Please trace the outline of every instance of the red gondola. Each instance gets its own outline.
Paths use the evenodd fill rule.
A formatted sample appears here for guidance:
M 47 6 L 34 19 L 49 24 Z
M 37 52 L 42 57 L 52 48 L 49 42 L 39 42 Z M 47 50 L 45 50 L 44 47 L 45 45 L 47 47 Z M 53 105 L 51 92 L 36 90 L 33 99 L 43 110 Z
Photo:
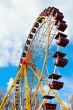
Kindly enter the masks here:
M 55 63 L 56 66 L 63 67 L 66 65 L 67 65 L 68 61 L 68 60 L 62 57 L 58 57 Z
M 43 16 L 48 16 L 47 11 L 47 10 L 46 8 L 43 12 Z
M 59 12 L 55 12 L 57 13 L 54 15 L 55 20 L 59 20 L 60 21 L 64 18 L 63 13 Z
M 24 51 L 22 54 L 22 57 L 26 57 L 26 53 Z
M 42 99 L 47 98 L 45 99 L 50 99 L 50 100 L 56 97 L 52 96 L 46 95 L 42 97 L 44 98 Z
M 54 16 L 56 13 L 56 12 L 60 11 L 56 8 L 54 7 L 52 7 L 51 12 L 50 14 Z
M 63 57 L 67 55 L 66 54 L 58 51 L 54 53 L 53 57 L 55 58 L 59 57 Z
M 52 9 L 50 6 L 47 10 L 47 15 L 49 16 L 51 12 L 51 8 Z
M 50 75 L 49 76 L 48 78 L 57 80 L 62 77 L 62 75 L 54 74 L 54 73 Z
M 24 49 L 26 51 L 28 51 L 28 46 L 25 46 Z M 26 53 L 25 54 L 26 56 Z
M 55 89 L 58 90 L 62 88 L 63 88 L 64 83 L 62 82 L 58 82 L 60 81 L 53 80 L 49 85 L 51 89 Z
M 43 19 L 44 18 L 38 18 L 38 22 L 37 20 L 38 23 L 42 23 Z
M 67 35 L 60 32 L 56 35 L 55 39 L 59 39 L 57 38 L 62 37 L 66 38 L 67 36 Z
M 67 27 L 67 24 L 61 21 L 60 23 L 60 20 L 57 24 L 57 29 L 63 32 L 64 32 Z
M 27 43 L 29 46 L 31 41 L 27 39 L 26 43 Z
M 28 37 L 28 38 L 33 39 L 33 34 L 30 33 Z
M 56 110 L 56 104 L 47 103 L 42 106 L 43 108 L 43 110 Z
M 36 29 L 34 28 L 32 28 L 31 32 L 34 33 L 36 32 Z
M 39 23 L 37 21 L 34 25 L 35 28 L 38 28 L 39 27 Z
M 67 39 L 63 37 L 59 37 L 57 41 L 57 44 L 61 46 L 66 47 L 66 46 L 69 42 L 69 39 Z

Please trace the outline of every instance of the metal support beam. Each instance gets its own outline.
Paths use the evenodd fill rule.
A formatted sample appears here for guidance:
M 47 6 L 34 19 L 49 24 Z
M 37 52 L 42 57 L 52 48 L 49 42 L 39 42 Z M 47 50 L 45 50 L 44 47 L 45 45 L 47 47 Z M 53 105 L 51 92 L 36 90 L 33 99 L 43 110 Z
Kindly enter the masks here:
M 0 110 L 3 110 L 5 105 L 6 105 L 6 104 L 8 100 L 10 95 L 11 95 L 12 91 L 16 84 L 16 82 L 19 76 L 22 74 L 23 70 L 23 65 L 19 70 L 14 81 L 13 82 L 10 88 L 5 96 L 3 101 L 2 102 L 0 106 Z
M 24 85 L 25 89 L 24 93 L 25 91 L 26 104 L 26 110 L 31 110 L 30 97 L 29 89 L 28 84 L 27 72 L 27 68 L 25 63 L 24 68 Z

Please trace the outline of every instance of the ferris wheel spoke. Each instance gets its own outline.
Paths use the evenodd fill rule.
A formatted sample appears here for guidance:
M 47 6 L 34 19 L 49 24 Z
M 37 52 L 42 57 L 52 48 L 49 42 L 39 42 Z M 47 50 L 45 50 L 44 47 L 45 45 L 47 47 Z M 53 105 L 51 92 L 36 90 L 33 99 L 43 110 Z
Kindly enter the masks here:
M 42 85 L 41 80 L 42 78 L 39 77 L 38 73 L 36 73 L 31 67 L 31 69 L 35 75 L 36 75 L 39 80 L 37 85 L 36 86 L 36 90 L 35 88 L 34 94 L 31 101 L 31 104 L 33 104 L 34 100 L 37 95 L 38 89 L 40 88 L 42 95 L 43 97 L 45 94 L 44 89 Z
M 44 54 L 45 54 L 45 48 L 42 48 L 40 53 L 39 53 L 39 49 L 37 50 L 36 51 L 35 54 L 34 54 L 33 59 L 35 60 L 36 58 L 39 58 L 40 55 L 40 58 L 44 58 Z M 54 55 L 55 51 L 49 48 L 49 51 L 50 53 L 49 53 L 48 58 L 50 56 L 52 57 Z M 38 55 L 36 54 L 39 53 Z M 36 52 L 38 52 L 36 53 Z M 40 48 L 40 47 L 39 48 Z M 42 52 L 42 53 L 41 53 Z
M 49 74 L 49 72 L 46 64 L 46 70 L 48 76 Z
M 36 63 L 36 58 L 39 62 L 41 57 L 43 61 L 44 55 L 39 54 L 38 56 L 33 57 L 34 62 Z M 51 53 L 47 56 L 47 61 L 46 64 L 50 58 L 55 54 Z M 38 57 L 41 56 L 40 58 Z
M 38 79 L 39 81 L 40 79 L 40 78 L 39 74 L 37 70 L 34 71 L 32 68 L 30 68 L 31 70 Z M 40 88 L 42 95 L 43 97 L 45 94 L 44 87 L 43 86 L 41 81 Z

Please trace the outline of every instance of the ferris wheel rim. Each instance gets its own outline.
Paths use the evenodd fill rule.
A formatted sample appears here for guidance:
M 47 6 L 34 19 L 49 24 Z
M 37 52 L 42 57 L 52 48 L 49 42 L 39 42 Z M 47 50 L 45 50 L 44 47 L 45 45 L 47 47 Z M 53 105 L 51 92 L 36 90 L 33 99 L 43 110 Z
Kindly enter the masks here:
M 46 47 L 46 53 L 44 57 L 44 62 L 42 68 L 42 70 L 40 72 L 41 76 L 43 74 L 46 62 L 48 54 L 48 46 L 51 46 L 49 45 L 47 46 Z M 35 23 L 34 24 L 30 32 L 31 35 L 32 29 L 33 29 L 35 24 L 37 23 L 40 18 L 44 19 L 45 20 L 46 23 L 46 20 L 45 19 L 48 17 L 43 16 L 39 16 Z M 53 71 L 56 71 L 57 66 L 55 66 L 55 70 Z M 34 37 L 35 37 L 37 33 L 35 33 Z M 41 27 L 42 25 L 43 25 L 42 23 Z M 40 26 L 40 28 L 38 30 L 41 28 Z M 53 39 L 52 38 L 52 40 L 53 40 Z M 47 44 L 48 44 L 48 43 L 47 42 Z M 59 49 L 58 50 L 59 52 Z

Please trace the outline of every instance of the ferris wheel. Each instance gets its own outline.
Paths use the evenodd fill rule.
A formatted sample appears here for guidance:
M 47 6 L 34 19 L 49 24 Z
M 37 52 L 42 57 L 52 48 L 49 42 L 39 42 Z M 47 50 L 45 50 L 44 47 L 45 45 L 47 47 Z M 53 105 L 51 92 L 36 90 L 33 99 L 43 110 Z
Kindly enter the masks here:
M 14 101 L 13 110 L 56 110 L 57 104 L 52 101 L 49 100 L 54 100 L 56 99 L 64 110 L 68 110 L 68 108 L 63 102 L 58 95 L 56 91 L 61 89 L 62 87 L 63 89 L 64 82 L 59 81 L 59 80 L 62 76 L 59 71 L 59 68 L 62 68 L 66 66 L 68 62 L 68 59 L 66 58 L 66 54 L 61 51 L 61 48 L 65 48 L 69 42 L 69 41 L 66 34 L 64 34 L 64 32 L 67 27 L 66 21 L 62 20 L 64 19 L 64 15 L 57 8 L 53 7 L 50 7 L 44 10 L 43 11 L 36 20 L 29 34 L 26 42 L 24 46 L 20 61 L 19 66 L 19 70 L 13 83 L 10 89 L 6 95 L 3 101 L 0 106 L 1 110 L 3 110 L 4 107 L 6 102 L 8 101 L 8 98 L 12 92 L 12 91 L 14 87 Z

